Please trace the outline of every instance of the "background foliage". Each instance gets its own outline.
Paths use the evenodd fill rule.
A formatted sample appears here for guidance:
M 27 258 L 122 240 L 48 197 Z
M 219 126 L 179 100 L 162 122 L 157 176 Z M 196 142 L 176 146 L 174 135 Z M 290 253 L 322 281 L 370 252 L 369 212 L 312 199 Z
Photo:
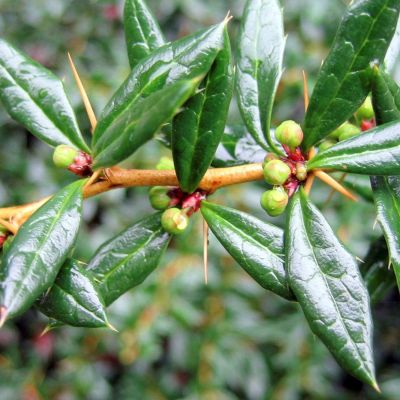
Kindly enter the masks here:
M 296 304 L 290 304 L 265 291 L 244 274 L 211 236 L 209 286 L 204 285 L 202 273 L 201 219 L 196 215 L 196 222 L 183 237 L 175 238 L 161 265 L 145 283 L 121 298 L 110 308 L 109 318 L 120 334 L 105 330 L 62 328 L 39 337 L 47 321 L 36 323 L 40 313 L 30 311 L 0 331 L 0 393 L 2 399 L 107 399 L 113 396 L 123 399 L 294 399 L 379 398 L 372 390 L 362 386 L 339 368 L 328 352 L 313 336 Z M 66 50 L 74 56 L 96 111 L 100 111 L 110 96 L 129 72 L 122 27 L 120 2 L 41 0 L 24 1 L 0 0 L 0 35 L 63 77 L 82 126 L 89 132 L 89 125 L 67 63 Z M 303 113 L 301 70 L 306 70 L 312 86 L 321 61 L 326 55 L 345 5 L 342 0 L 284 0 L 286 31 L 289 35 L 285 58 L 286 69 L 278 93 L 274 114 L 275 122 L 290 118 L 300 120 Z M 40 198 L 72 180 L 68 172 L 55 170 L 52 166 L 50 150 L 12 121 L 0 109 L 0 204 L 16 204 Z M 85 223 L 78 240 L 77 256 L 87 261 L 98 245 L 150 210 L 146 188 L 111 192 L 85 202 L 84 211 Z M 157 16 L 168 39 L 173 39 L 223 19 L 229 9 L 235 17 L 230 29 L 235 37 L 244 1 L 165 0 L 161 2 L 148 0 L 149 5 Z M 373 307 L 377 372 L 384 399 L 395 399 L 400 385 L 400 334 L 399 299 L 395 289 Z M 325 215 L 339 236 L 355 254 L 364 259 L 368 251 L 367 243 L 382 236 L 379 227 L 373 229 L 374 211 L 372 203 L 360 201 L 358 208 L 335 197 Z M 263 185 L 248 184 L 219 191 L 213 199 L 267 219 L 258 204 Z M 147 145 L 126 162 L 125 166 L 154 167 L 160 157 L 168 154 L 162 146 L 152 143 Z M 312 198 L 322 209 L 329 194 L 326 187 L 316 187 Z M 230 122 L 240 121 L 238 112 L 233 102 Z

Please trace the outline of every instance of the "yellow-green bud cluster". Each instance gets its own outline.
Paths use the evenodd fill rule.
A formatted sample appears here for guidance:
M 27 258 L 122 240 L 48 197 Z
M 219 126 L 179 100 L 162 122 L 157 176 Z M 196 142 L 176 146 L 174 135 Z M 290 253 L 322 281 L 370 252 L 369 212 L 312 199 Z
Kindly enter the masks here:
M 283 185 L 287 180 L 291 174 L 291 169 L 286 163 L 281 160 L 277 159 L 272 159 L 274 160 L 269 161 L 264 164 L 263 172 L 265 181 L 272 185 Z
M 169 208 L 163 212 L 161 219 L 162 226 L 165 231 L 171 234 L 178 235 L 184 232 L 188 226 L 189 222 L 189 218 L 185 212 L 185 211 L 178 208 Z
M 168 208 L 170 203 L 171 199 L 168 193 L 170 189 L 168 187 L 158 186 L 153 186 L 149 191 L 149 199 L 152 207 L 157 210 L 164 210 Z
M 300 146 L 303 140 L 304 136 L 301 126 L 294 121 L 288 120 L 282 123 L 276 128 L 275 135 L 276 139 L 282 144 L 288 146 L 290 150 L 294 151 L 298 146 Z
M 65 169 L 69 167 L 70 165 L 74 163 L 75 157 L 78 155 L 79 151 L 78 150 L 67 145 L 60 145 L 55 148 L 53 155 L 53 161 L 56 167 Z
M 271 216 L 277 216 L 281 214 L 285 211 L 289 199 L 288 195 L 283 188 L 276 188 L 267 191 L 262 194 L 260 202 L 263 209 Z

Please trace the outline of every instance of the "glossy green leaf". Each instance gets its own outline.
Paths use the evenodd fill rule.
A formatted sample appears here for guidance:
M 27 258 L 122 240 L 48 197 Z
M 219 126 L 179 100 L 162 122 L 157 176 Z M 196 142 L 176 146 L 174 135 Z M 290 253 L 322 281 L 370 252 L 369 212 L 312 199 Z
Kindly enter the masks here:
M 400 121 L 394 123 L 382 125 L 360 135 L 338 143 L 330 148 L 319 153 L 307 163 L 308 170 L 317 169 L 337 170 L 345 172 L 372 175 L 396 175 L 400 174 Z
M 142 101 L 135 107 L 128 110 L 117 118 L 114 122 L 111 129 L 106 134 L 98 143 L 95 148 L 94 166 L 95 168 L 111 166 L 116 164 L 133 154 L 138 148 L 152 138 L 162 125 L 174 116 L 193 93 L 199 83 L 199 79 L 186 80 L 179 81 L 170 86 L 167 86 L 151 94 Z
M 350 373 L 363 382 L 376 386 L 372 349 L 372 324 L 368 293 L 363 282 L 354 257 L 343 247 L 322 215 L 308 199 L 303 190 L 292 197 L 290 206 L 288 224 L 285 234 L 286 264 L 289 284 L 301 306 L 312 330 L 325 344 L 340 364 Z
M 1 271 L 0 304 L 6 308 L 9 316 L 14 316 L 22 313 L 28 309 L 40 295 L 52 285 L 60 269 L 73 247 L 77 236 L 81 219 L 82 203 L 82 188 L 84 181 L 77 181 L 62 189 L 41 207 L 22 225 L 3 258 L 3 267 Z
M 250 163 L 263 162 L 265 155 L 265 150 L 260 147 L 255 141 L 253 137 L 248 133 L 244 126 L 240 125 L 235 125 L 233 126 L 227 126 L 221 140 L 213 161 L 211 166 L 218 167 L 226 167 Z
M 203 201 L 201 207 L 201 212 L 213 233 L 229 253 L 242 268 L 256 281 L 263 287 L 289 300 L 293 300 L 294 296 L 288 286 L 284 263 L 283 232 L 281 229 L 261 221 L 245 213 L 233 209 Z
M 75 260 L 68 259 L 61 269 L 52 287 L 36 304 L 39 310 L 47 316 L 58 321 L 69 325 L 83 327 L 104 327 L 109 325 L 102 300 L 97 290 L 93 279 L 84 266 Z
M 97 161 L 99 154 L 119 137 L 121 121 L 126 120 L 133 110 L 137 109 L 147 97 L 164 88 L 183 80 L 190 80 L 207 74 L 218 53 L 223 47 L 223 34 L 226 21 L 222 23 L 164 46 L 156 50 L 150 55 L 138 63 L 107 105 L 101 115 L 93 136 L 93 141 L 95 164 L 101 166 Z M 124 144 L 120 150 L 122 152 L 119 157 L 120 161 L 125 158 L 135 150 Z
M 389 72 L 393 72 L 396 67 L 397 61 L 399 60 L 400 50 L 400 19 L 399 19 L 394 36 L 388 49 L 385 59 L 385 66 L 388 70 Z
M 161 226 L 161 213 L 156 213 L 137 222 L 99 248 L 87 267 L 88 271 L 92 273 L 98 284 L 98 289 L 104 300 L 107 306 L 113 302 L 127 291 L 143 282 L 147 277 L 157 266 L 170 240 L 170 235 L 165 232 Z
M 383 230 L 389 250 L 390 257 L 396 277 L 399 289 L 400 289 L 400 247 L 399 243 L 400 231 L 400 178 L 396 176 L 385 177 L 381 176 L 371 177 L 371 183 L 373 191 L 378 220 Z M 400 122 L 400 88 L 392 78 L 388 74 L 383 71 L 375 70 L 375 78 L 373 88 L 373 101 L 377 123 L 382 124 L 393 121 Z
M 181 189 L 189 193 L 194 192 L 210 165 L 223 135 L 233 89 L 233 72 L 231 62 L 231 50 L 227 30 L 225 29 L 223 50 L 219 52 L 210 71 L 197 94 L 191 98 L 185 105 L 182 112 L 173 119 L 172 150 L 175 168 Z
M 279 152 L 270 137 L 270 124 L 274 98 L 282 72 L 282 63 L 285 44 L 282 11 L 278 0 L 248 0 L 244 11 L 239 39 L 237 70 L 237 82 L 238 102 L 242 117 L 249 131 L 260 145 L 268 150 L 262 137 L 266 138 L 269 146 Z
M 389 258 L 388 249 L 384 238 L 381 237 L 371 244 L 369 251 L 364 260 L 360 265 L 360 269 L 365 283 L 369 293 L 370 294 L 371 304 L 376 304 L 382 300 L 396 285 L 396 279 L 394 273 L 389 267 Z
M 372 98 L 377 124 L 380 125 L 391 122 L 400 121 L 400 88 L 390 75 L 381 69 L 376 68 L 374 71 L 374 78 L 372 88 Z
M 38 63 L 16 49 L 4 40 L 0 39 L 0 98 L 7 111 L 14 119 L 22 124 L 35 136 L 52 146 L 63 144 L 69 145 L 90 152 L 82 137 L 73 111 L 65 92 L 62 82 L 51 72 Z
M 165 44 L 165 39 L 157 21 L 149 9 L 144 0 L 126 0 L 124 8 L 124 15 L 123 15 L 125 35 L 129 61 L 131 68 L 134 68 L 140 60 L 147 56 L 153 51 Z
M 370 90 L 371 82 L 371 63 L 378 64 L 382 62 L 395 31 L 400 11 L 400 2 L 396 0 L 358 0 L 351 3 L 347 12 L 343 19 L 330 52 L 321 69 L 312 95 L 306 116 L 304 129 L 305 135 L 303 145 L 306 150 L 322 139 L 344 122 L 350 118 L 363 102 Z

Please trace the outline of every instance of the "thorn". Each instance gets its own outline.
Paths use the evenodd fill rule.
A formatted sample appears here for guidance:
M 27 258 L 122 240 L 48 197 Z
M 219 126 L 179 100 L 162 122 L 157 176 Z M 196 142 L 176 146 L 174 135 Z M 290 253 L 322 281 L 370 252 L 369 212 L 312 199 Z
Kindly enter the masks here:
M 393 260 L 389 259 L 388 266 L 388 270 L 390 270 L 392 265 L 392 261 Z
M 355 256 L 356 260 L 363 264 L 366 262 L 359 257 L 357 255 L 356 258 Z
M 230 20 L 234 18 L 231 14 L 231 12 L 229 9 L 224 19 L 224 23 L 227 24 Z
M 208 282 L 208 242 L 209 232 L 208 225 L 205 219 L 203 219 L 203 253 L 204 271 L 204 275 L 205 283 L 207 286 Z
M 89 99 L 85 89 L 80 78 L 71 56 L 69 52 L 68 53 L 68 57 L 71 69 L 82 98 L 92 129 L 92 134 L 97 124 L 97 120 Z
M 314 172 L 315 176 L 321 180 L 326 184 L 330 186 L 346 197 L 353 201 L 357 202 L 358 198 L 329 175 L 321 170 L 314 170 Z
M 308 86 L 308 82 L 306 73 L 303 69 L 302 73 L 303 75 L 303 84 L 304 102 L 305 111 L 306 113 L 309 105 L 309 99 Z
M 315 176 L 312 172 L 308 175 L 307 180 L 304 186 L 304 190 L 307 195 L 309 195 L 313 184 L 315 179 Z
M 8 315 L 7 307 L 4 306 L 0 306 L 0 329 L 4 324 Z
M 107 322 L 107 327 L 111 330 L 117 333 L 119 333 L 119 332 L 111 323 Z
M 102 172 L 103 174 L 103 169 L 101 169 L 96 171 L 95 171 L 88 180 L 84 186 L 84 189 L 90 186 L 98 179 L 101 174 Z
M 55 328 L 53 327 L 55 326 L 53 326 L 49 324 L 48 324 L 41 333 L 39 337 L 42 337 Z

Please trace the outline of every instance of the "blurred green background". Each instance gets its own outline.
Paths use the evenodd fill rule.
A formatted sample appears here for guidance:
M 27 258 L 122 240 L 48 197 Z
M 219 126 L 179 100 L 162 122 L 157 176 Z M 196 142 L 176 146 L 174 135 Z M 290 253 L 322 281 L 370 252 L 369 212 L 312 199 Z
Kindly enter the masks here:
M 0 400 L 71 399 L 145 399 L 217 400 L 378 399 L 400 399 L 400 321 L 398 293 L 394 290 L 373 307 L 375 326 L 375 348 L 378 378 L 383 394 L 378 395 L 343 372 L 327 351 L 311 333 L 299 307 L 263 290 L 243 272 L 211 235 L 210 240 L 209 285 L 204 284 L 202 265 L 202 229 L 200 216 L 196 216 L 184 237 L 174 239 L 160 266 L 145 283 L 119 299 L 109 310 L 110 320 L 119 331 L 60 328 L 40 337 L 47 320 L 34 310 L 9 323 L 0 332 Z M 129 72 L 121 17 L 123 5 L 122 1 L 68 0 L 0 0 L 0 35 L 64 78 L 65 84 L 83 130 L 89 133 L 89 124 L 67 62 L 66 52 L 71 51 L 97 114 Z M 302 69 L 307 72 L 312 87 L 321 62 L 327 53 L 346 3 L 342 0 L 283 0 L 286 31 L 288 35 L 284 77 L 279 88 L 274 115 L 275 123 L 290 118 L 301 121 L 304 113 L 302 95 Z M 21 204 L 50 194 L 74 178 L 67 172 L 55 170 L 52 165 L 52 151 L 11 120 L 0 107 L 0 205 Z M 85 224 L 81 231 L 77 246 L 77 256 L 87 261 L 100 244 L 150 211 L 146 188 L 112 191 L 85 202 Z M 233 45 L 244 4 L 244 0 L 148 0 L 169 41 L 224 19 L 228 9 L 235 18 L 229 26 Z M 316 184 L 312 196 L 340 237 L 357 256 L 364 258 L 371 242 L 381 235 L 379 227 L 373 228 L 375 215 L 372 204 L 361 200 L 357 206 L 335 195 L 327 206 L 329 188 Z M 267 220 L 259 205 L 263 184 L 247 184 L 222 190 L 212 197 L 212 201 L 235 207 Z M 155 141 L 148 144 L 124 164 L 138 168 L 153 168 L 160 157 L 170 152 Z M 230 118 L 230 123 L 240 123 L 237 107 L 233 101 Z M 285 220 L 281 218 L 272 221 L 282 226 Z

